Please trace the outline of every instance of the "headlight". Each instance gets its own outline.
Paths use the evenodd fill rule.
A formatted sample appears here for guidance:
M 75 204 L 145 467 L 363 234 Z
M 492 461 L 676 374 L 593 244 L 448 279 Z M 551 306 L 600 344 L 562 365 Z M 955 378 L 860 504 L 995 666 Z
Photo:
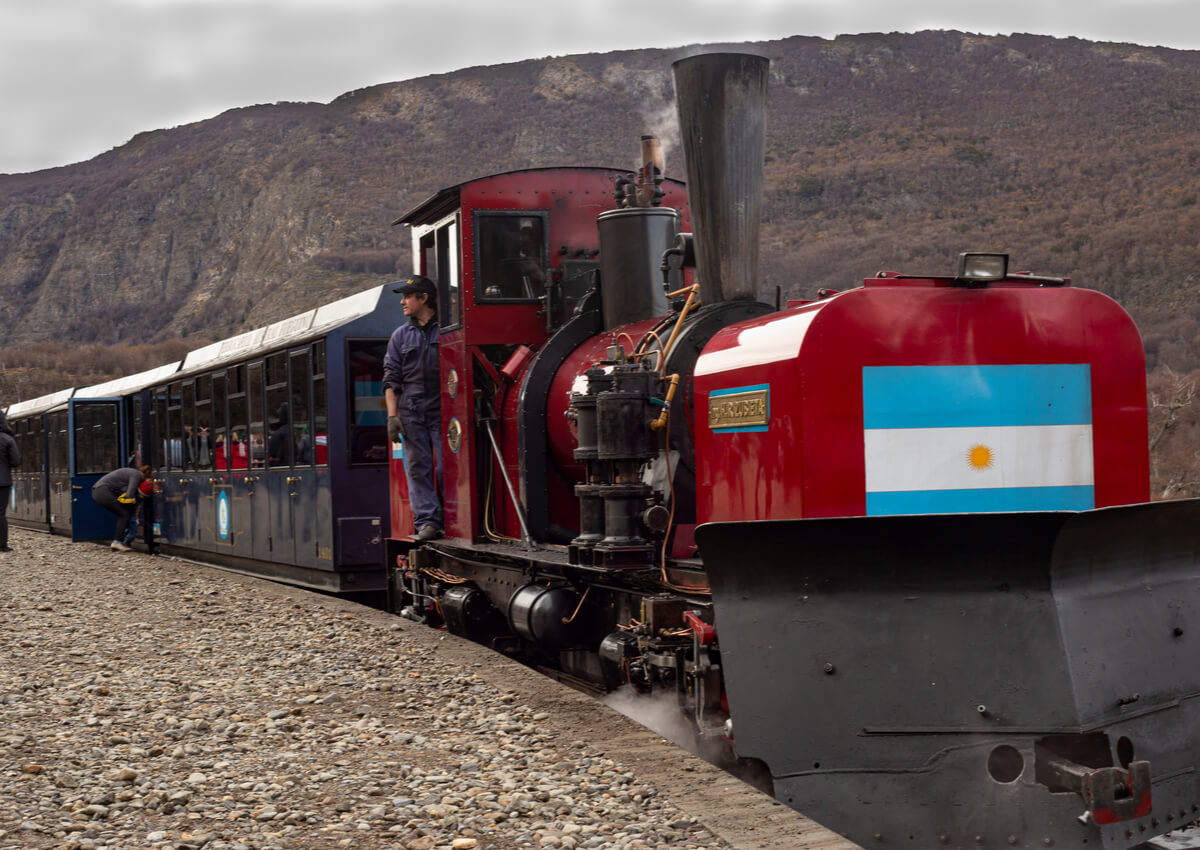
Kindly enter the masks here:
M 986 253 L 960 252 L 956 280 L 968 283 L 983 283 L 1003 280 L 1007 277 L 1008 255 L 1001 253 Z

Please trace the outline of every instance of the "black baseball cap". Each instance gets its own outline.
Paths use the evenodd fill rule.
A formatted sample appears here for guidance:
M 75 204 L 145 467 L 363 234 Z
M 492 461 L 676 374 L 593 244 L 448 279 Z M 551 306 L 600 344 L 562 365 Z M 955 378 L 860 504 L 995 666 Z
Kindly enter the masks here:
M 436 284 L 429 278 L 419 275 L 414 275 L 405 280 L 398 286 L 393 289 L 393 293 L 404 294 L 426 293 L 432 296 L 436 297 L 437 291 Z

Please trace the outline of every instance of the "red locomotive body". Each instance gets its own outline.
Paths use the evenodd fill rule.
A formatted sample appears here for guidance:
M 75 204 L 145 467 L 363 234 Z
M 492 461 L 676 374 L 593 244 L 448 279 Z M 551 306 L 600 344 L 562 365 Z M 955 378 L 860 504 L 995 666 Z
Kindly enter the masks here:
M 910 497 L 905 510 L 868 511 L 868 475 L 864 436 L 871 422 L 864 415 L 864 371 L 921 367 L 961 367 L 966 380 L 984 381 L 978 368 L 1011 367 L 1018 381 L 1027 381 L 1036 364 L 1074 364 L 1091 399 L 1085 415 L 1094 452 L 1080 478 L 1094 488 L 1094 498 L 1062 507 L 1087 508 L 1143 502 L 1149 499 L 1145 371 L 1140 336 L 1125 311 L 1104 295 L 1063 283 L 1024 282 L 1018 274 L 1003 281 L 974 286 L 951 278 L 914 278 L 889 275 L 864 280 L 864 287 L 723 330 L 710 342 L 696 367 L 696 392 L 703 408 L 696 432 L 700 522 L 850 516 L 872 513 L 924 513 Z M 987 456 L 973 468 L 965 449 L 955 454 L 965 474 L 961 490 L 1013 489 L 1019 471 L 987 473 L 1003 458 Z M 728 398 L 761 399 L 764 414 L 751 425 L 724 422 L 714 411 L 714 405 Z M 1056 505 L 1043 493 L 1039 502 L 987 503 L 987 510 L 1053 509 Z M 1014 450 L 1029 454 L 1047 447 L 1018 432 Z M 928 467 L 938 462 L 925 452 L 920 462 Z M 1016 404 L 1000 412 L 1011 422 Z M 1043 465 L 1049 457 L 1022 460 Z M 947 440 L 945 429 L 935 439 Z
M 471 181 L 440 192 L 398 221 L 413 225 L 415 269 L 438 283 L 445 538 L 413 541 L 399 445 L 393 448 L 389 608 L 520 656 L 584 688 L 672 692 L 697 735 L 767 764 L 778 799 L 852 838 L 923 846 L 1032 845 L 1130 847 L 1200 812 L 1200 645 L 1188 637 L 1200 622 L 1200 504 L 1145 505 L 1148 467 L 1144 356 L 1134 323 L 1113 300 L 1059 278 L 1009 273 L 1004 254 L 964 254 L 954 276 L 881 274 L 858 288 L 782 309 L 755 300 L 767 63 L 757 57 L 716 54 L 676 62 L 680 123 L 688 167 L 687 208 L 681 184 L 666 180 L 654 141 L 645 137 L 640 171 L 567 168 L 524 171 Z

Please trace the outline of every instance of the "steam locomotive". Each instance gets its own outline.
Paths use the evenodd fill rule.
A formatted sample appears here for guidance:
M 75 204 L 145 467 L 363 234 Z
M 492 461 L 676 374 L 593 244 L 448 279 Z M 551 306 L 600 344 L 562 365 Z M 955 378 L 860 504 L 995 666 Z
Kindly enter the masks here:
M 1200 504 L 1149 504 L 1144 354 L 1135 324 L 1113 300 L 1063 278 L 1011 272 L 1005 254 L 963 254 L 954 275 L 879 274 L 856 288 L 785 306 L 756 300 L 767 61 L 755 56 L 709 53 L 674 65 L 688 186 L 666 180 L 656 139 L 643 138 L 643 166 L 631 176 L 590 169 L 545 169 L 492 176 L 442 190 L 394 222 L 412 227 L 415 270 L 438 283 L 445 538 L 428 542 L 411 539 L 402 442 L 391 446 L 387 604 L 397 613 L 524 656 L 582 686 L 673 692 L 697 732 L 768 766 L 777 798 L 866 846 L 1133 846 L 1198 817 L 1200 674 L 1197 623 Z
M 14 523 L 80 540 L 106 539 L 113 521 L 86 496 L 98 476 L 130 459 L 155 469 L 145 545 L 281 581 L 384 603 L 392 611 L 515 654 L 583 688 L 672 694 L 697 735 L 768 769 L 776 798 L 865 846 L 1135 846 L 1200 816 L 1200 580 L 1200 501 L 1149 504 L 1145 363 L 1137 327 L 1114 301 L 1061 277 L 1010 272 L 1005 254 L 964 254 L 951 275 L 878 274 L 854 288 L 784 305 L 757 300 L 767 60 L 749 55 L 707 54 L 674 65 L 687 184 L 666 178 L 658 140 L 644 137 L 640 169 L 542 168 L 483 177 L 442 190 L 395 221 L 412 227 L 414 270 L 438 283 L 445 538 L 415 541 L 403 470 L 404 444 L 387 442 L 380 381 L 387 335 L 403 317 L 392 286 L 381 286 L 192 352 L 181 361 L 113 381 L 16 403 L 6 410 L 26 460 L 11 489 Z

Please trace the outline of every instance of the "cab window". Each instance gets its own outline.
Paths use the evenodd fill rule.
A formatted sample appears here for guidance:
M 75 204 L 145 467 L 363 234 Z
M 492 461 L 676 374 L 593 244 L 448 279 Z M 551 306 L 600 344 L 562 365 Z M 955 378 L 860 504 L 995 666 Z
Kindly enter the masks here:
M 533 301 L 541 297 L 546 289 L 548 263 L 545 214 L 522 212 L 481 212 L 475 214 L 476 271 L 475 284 L 475 301 L 483 303 L 494 302 Z

